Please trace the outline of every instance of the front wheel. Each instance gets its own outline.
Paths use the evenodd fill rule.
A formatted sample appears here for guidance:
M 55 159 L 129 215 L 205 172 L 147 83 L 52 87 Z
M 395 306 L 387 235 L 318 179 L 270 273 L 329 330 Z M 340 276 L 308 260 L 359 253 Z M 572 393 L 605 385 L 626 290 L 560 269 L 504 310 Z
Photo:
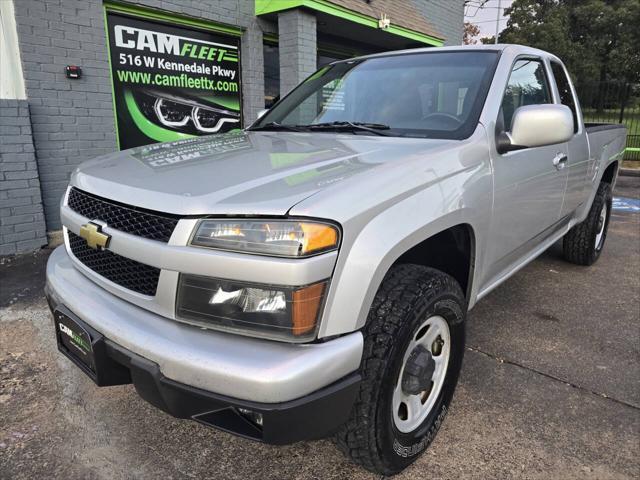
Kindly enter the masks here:
M 582 222 L 571 229 L 563 238 L 563 250 L 564 258 L 568 261 L 575 264 L 588 266 L 593 264 L 599 257 L 603 249 L 607 234 L 611 211 L 612 199 L 611 187 L 608 183 L 602 182 L 599 186 L 590 210 L 586 219 Z
M 464 353 L 466 301 L 459 285 L 451 276 L 437 270 L 417 265 L 407 264 L 393 267 L 386 276 L 374 300 L 364 330 L 365 343 L 361 368 L 362 381 L 357 399 L 348 421 L 335 436 L 339 448 L 357 463 L 376 474 L 391 475 L 399 472 L 415 461 L 433 440 L 445 417 L 458 379 Z

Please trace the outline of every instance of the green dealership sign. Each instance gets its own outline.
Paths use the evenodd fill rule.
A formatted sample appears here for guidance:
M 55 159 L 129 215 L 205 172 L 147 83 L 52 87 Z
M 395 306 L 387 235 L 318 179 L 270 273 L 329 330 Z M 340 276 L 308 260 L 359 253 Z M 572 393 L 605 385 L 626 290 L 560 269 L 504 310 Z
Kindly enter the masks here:
M 107 11 L 107 29 L 119 144 L 122 149 L 158 142 L 175 140 L 230 131 L 241 127 L 241 105 L 239 47 L 238 38 L 205 31 L 200 29 Z

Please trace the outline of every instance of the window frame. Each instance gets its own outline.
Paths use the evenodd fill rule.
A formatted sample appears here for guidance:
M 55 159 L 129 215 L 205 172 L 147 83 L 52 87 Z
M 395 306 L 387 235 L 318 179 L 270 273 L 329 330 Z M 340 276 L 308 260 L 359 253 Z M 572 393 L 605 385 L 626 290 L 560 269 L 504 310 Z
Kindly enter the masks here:
M 555 77 L 553 86 L 550 81 L 549 70 L 546 59 L 539 55 L 525 54 L 521 54 L 514 58 L 509 68 L 507 78 L 500 97 L 500 106 L 498 110 L 498 115 L 496 119 L 496 124 L 499 125 L 499 121 L 501 116 L 503 120 L 502 125 L 502 131 L 506 133 L 510 131 L 506 127 L 504 123 L 504 114 L 501 115 L 503 102 L 515 64 L 519 61 L 524 60 L 530 60 L 539 62 L 542 66 L 547 84 L 548 93 L 552 104 L 558 103 L 557 92 L 557 87 L 555 84 Z M 516 110 L 515 108 L 514 115 Z
M 564 105 L 570 108 L 569 106 L 562 103 L 559 86 L 555 75 L 553 71 L 553 64 L 556 64 L 562 71 L 569 86 L 569 88 L 573 101 L 574 111 L 572 111 L 574 123 L 574 136 L 582 132 L 582 126 L 581 117 L 582 117 L 578 99 L 574 86 L 568 71 L 563 63 L 559 59 L 549 58 L 548 61 L 549 65 L 549 69 L 554 81 L 556 99 L 556 103 L 560 105 Z

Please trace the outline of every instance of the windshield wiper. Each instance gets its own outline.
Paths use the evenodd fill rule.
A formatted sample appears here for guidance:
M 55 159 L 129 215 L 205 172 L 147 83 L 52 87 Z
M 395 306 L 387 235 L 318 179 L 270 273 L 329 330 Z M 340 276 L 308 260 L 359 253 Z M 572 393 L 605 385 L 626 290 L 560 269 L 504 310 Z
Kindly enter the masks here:
M 357 131 L 365 131 L 383 136 L 394 136 L 393 134 L 383 131 L 391 129 L 388 125 L 375 123 L 340 121 L 331 122 L 312 124 L 301 126 L 310 130 L 334 130 Z
M 298 132 L 302 132 L 307 129 L 299 126 L 285 125 L 275 122 L 270 122 L 263 125 L 249 128 L 249 130 L 282 130 Z

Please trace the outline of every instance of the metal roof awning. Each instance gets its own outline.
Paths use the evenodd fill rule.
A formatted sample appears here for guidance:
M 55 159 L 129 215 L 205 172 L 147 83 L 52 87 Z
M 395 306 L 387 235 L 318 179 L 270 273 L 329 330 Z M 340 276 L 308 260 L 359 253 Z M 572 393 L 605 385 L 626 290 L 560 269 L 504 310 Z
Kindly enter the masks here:
M 256 16 L 275 14 L 279 12 L 296 8 L 305 8 L 326 15 L 339 18 L 362 26 L 371 28 L 378 32 L 401 37 L 412 42 L 432 46 L 443 46 L 444 40 L 415 9 L 408 1 L 379 0 L 373 3 L 369 3 L 359 0 L 256 0 Z M 383 29 L 379 27 L 380 17 L 375 16 L 385 14 L 390 20 L 389 26 Z

